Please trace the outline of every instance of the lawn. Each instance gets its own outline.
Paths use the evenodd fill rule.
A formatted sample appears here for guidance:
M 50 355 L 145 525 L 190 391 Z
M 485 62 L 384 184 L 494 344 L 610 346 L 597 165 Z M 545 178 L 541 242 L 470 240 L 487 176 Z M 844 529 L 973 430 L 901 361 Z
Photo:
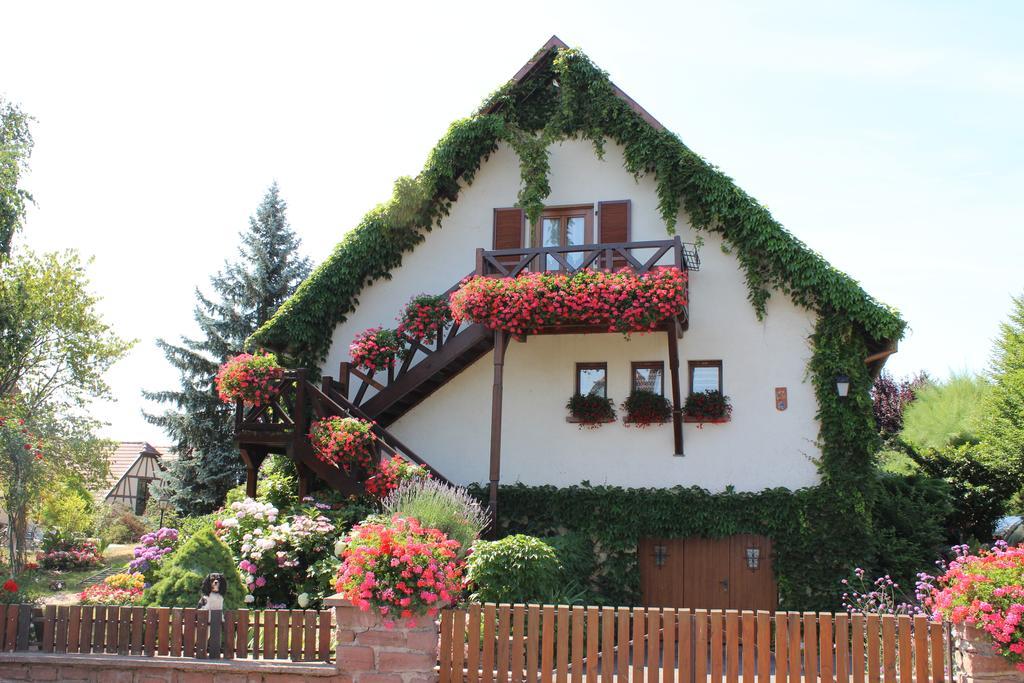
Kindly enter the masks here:
M 23 573 L 15 580 L 30 599 L 46 604 L 72 604 L 77 602 L 77 596 L 85 586 L 80 585 L 82 581 L 108 568 L 119 568 L 125 566 L 132 556 L 133 545 L 111 545 L 104 551 L 102 564 L 95 567 L 64 571 L 39 569 Z M 55 591 L 50 588 L 51 583 L 62 580 L 65 588 Z

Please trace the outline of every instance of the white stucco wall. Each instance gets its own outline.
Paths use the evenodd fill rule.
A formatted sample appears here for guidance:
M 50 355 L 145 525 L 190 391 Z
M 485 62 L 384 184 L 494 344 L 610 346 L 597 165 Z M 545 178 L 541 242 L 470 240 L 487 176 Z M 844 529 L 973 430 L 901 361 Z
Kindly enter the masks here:
M 684 396 L 687 391 L 687 360 L 723 360 L 723 389 L 734 405 L 732 422 L 719 425 L 684 425 L 685 457 L 674 457 L 671 425 L 635 429 L 618 422 L 587 431 L 565 421 L 565 403 L 573 391 L 576 362 L 608 362 L 609 396 L 620 403 L 628 394 L 631 361 L 667 361 L 666 333 L 635 335 L 628 341 L 615 334 L 541 336 L 511 345 L 506 360 L 501 481 L 562 485 L 585 481 L 630 486 L 698 485 L 717 492 L 731 485 L 744 492 L 779 486 L 796 488 L 817 482 L 814 458 L 818 457 L 816 403 L 806 371 L 815 316 L 778 294 L 770 300 L 765 321 L 756 320 L 737 259 L 721 250 L 718 237 L 704 235 L 701 270 L 690 277 L 690 329 L 679 343 Z M 378 325 L 392 326 L 400 309 L 414 293 L 443 291 L 473 269 L 475 248 L 491 248 L 493 208 L 513 206 L 520 185 L 518 158 L 504 145 L 482 167 L 472 185 L 464 189 L 442 228 L 433 230 L 388 281 L 379 281 L 361 293 L 359 308 L 335 332 L 325 372 L 336 374 L 337 363 L 348 358 L 348 346 L 356 332 Z M 488 354 L 395 423 L 390 429 L 450 479 L 460 483 L 483 482 L 488 479 L 488 465 L 492 363 Z M 665 227 L 658 215 L 654 181 L 646 178 L 637 182 L 622 168 L 622 150 L 610 142 L 601 161 L 587 142 L 569 141 L 551 146 L 551 206 L 632 199 L 632 240 L 666 239 Z M 787 387 L 790 407 L 782 413 L 775 409 L 774 388 Z M 695 240 L 685 215 L 680 215 L 679 230 L 685 242 Z

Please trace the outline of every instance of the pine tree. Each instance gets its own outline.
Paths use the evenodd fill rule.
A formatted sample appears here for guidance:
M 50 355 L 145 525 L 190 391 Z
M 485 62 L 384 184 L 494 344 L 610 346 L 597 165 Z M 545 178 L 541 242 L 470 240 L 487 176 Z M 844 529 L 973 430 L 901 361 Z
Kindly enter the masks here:
M 146 399 L 175 406 L 159 415 L 146 414 L 148 421 L 164 428 L 174 440 L 178 459 L 172 466 L 168 483 L 162 487 L 162 495 L 181 511 L 192 514 L 211 511 L 223 502 L 226 492 L 244 478 L 244 467 L 233 441 L 233 407 L 222 403 L 216 393 L 213 380 L 219 366 L 227 357 L 241 352 L 245 340 L 276 311 L 311 270 L 308 260 L 298 255 L 299 240 L 286 221 L 286 205 L 275 182 L 270 187 L 246 230 L 241 233 L 238 258 L 210 278 L 212 296 L 207 296 L 197 288 L 194 316 L 201 333 L 198 338 L 182 337 L 178 346 L 162 339 L 157 342 L 168 360 L 180 373 L 180 389 L 142 393 Z
M 984 451 L 994 460 L 1011 466 L 1020 480 L 1024 483 L 1024 296 L 1013 298 L 1013 308 L 1008 321 L 1000 325 L 1000 337 L 996 340 L 990 370 L 990 377 L 994 385 L 986 403 L 984 416 L 979 433 Z

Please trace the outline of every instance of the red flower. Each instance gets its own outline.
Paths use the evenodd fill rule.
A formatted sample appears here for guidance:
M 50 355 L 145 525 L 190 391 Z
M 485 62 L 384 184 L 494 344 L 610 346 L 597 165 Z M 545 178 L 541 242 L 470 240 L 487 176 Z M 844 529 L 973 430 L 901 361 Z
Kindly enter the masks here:
M 215 379 L 216 387 L 221 400 L 226 403 L 231 403 L 241 398 L 247 405 L 260 406 L 279 392 L 281 379 L 285 370 L 278 364 L 275 355 L 266 353 L 252 354 L 240 354 L 231 358 L 221 366 Z
M 5 592 L 12 593 L 16 593 L 19 591 L 19 587 L 17 583 L 12 579 L 8 579 L 3 585 L 2 587 Z

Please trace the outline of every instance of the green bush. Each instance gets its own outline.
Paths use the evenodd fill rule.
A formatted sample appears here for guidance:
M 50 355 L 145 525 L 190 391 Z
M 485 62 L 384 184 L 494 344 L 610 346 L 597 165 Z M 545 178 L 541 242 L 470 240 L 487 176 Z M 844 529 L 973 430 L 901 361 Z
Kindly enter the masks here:
M 414 479 L 405 481 L 382 501 L 383 511 L 389 516 L 399 515 L 417 519 L 423 527 L 439 529 L 449 538 L 459 541 L 463 555 L 473 546 L 480 533 L 487 526 L 488 518 L 478 502 L 462 489 L 454 488 L 432 479 Z
M 124 544 L 136 542 L 147 530 L 144 521 L 124 506 L 118 505 L 103 504 L 97 509 L 94 519 L 95 529 L 103 547 L 112 544 Z
M 260 469 L 258 482 L 256 499 L 262 502 L 268 502 L 276 507 L 282 513 L 300 503 L 296 494 L 298 489 L 296 468 L 294 462 L 285 456 L 272 454 Z M 240 502 L 246 498 L 245 484 L 242 484 L 228 491 L 224 505 L 225 509 L 235 502 Z
M 906 406 L 904 413 L 904 426 L 901 438 L 918 449 L 940 449 L 950 446 L 977 443 L 979 426 L 985 410 L 986 400 L 992 390 L 992 385 L 982 378 L 966 374 L 952 375 L 946 382 L 926 385 L 915 393 L 915 400 Z
M 76 534 L 89 534 L 93 528 L 93 499 L 81 482 L 74 479 L 68 479 L 58 483 L 51 489 L 45 493 L 38 514 L 38 521 L 44 527 L 60 529 L 65 532 Z
M 205 531 L 212 531 L 215 527 L 216 521 L 223 516 L 222 513 L 216 512 L 205 515 L 181 517 L 177 520 L 177 526 L 182 542 L 195 535 Z
M 879 488 L 873 510 L 874 543 L 876 560 L 873 575 L 889 575 L 902 586 L 910 589 L 915 585 L 917 572 L 934 570 L 934 561 L 948 545 L 947 536 L 947 522 L 953 510 L 949 484 L 943 480 L 921 474 L 903 475 L 882 473 L 878 480 Z
M 562 578 L 564 582 L 576 581 L 582 586 L 589 586 L 596 567 L 596 562 L 593 543 L 583 534 L 572 532 L 544 538 L 542 540 L 553 548 L 563 569 Z
M 466 577 L 473 590 L 472 599 L 479 602 L 523 603 L 530 602 L 551 602 L 561 591 L 564 570 L 553 547 L 539 538 L 520 534 L 515 534 L 496 541 L 478 541 L 468 559 Z
M 206 529 L 196 533 L 177 550 L 166 564 L 161 568 L 159 580 L 144 593 L 144 604 L 151 606 L 182 607 L 194 607 L 200 602 L 202 582 L 209 573 L 220 573 L 225 576 L 227 585 L 224 604 L 225 609 L 243 608 L 246 591 L 229 548 L 219 540 L 212 530 Z

